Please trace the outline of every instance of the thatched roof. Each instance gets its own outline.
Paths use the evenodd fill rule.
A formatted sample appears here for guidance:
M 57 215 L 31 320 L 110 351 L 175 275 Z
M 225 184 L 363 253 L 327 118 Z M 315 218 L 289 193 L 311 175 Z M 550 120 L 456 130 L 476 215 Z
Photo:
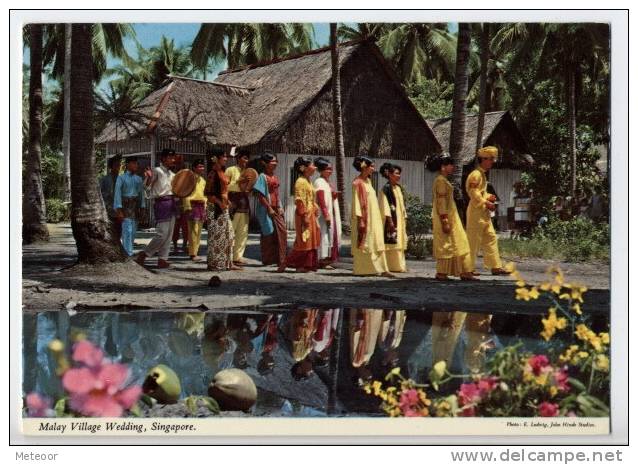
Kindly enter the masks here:
M 534 161 L 527 153 L 525 141 L 509 111 L 495 111 L 485 113 L 484 126 L 481 145 L 502 145 L 498 139 L 504 134 L 508 135 L 509 148 L 511 153 L 504 153 L 505 157 L 512 155 L 517 159 L 511 161 L 515 163 L 529 163 Z M 468 114 L 466 121 L 466 132 L 463 147 L 461 152 L 464 164 L 471 162 L 474 158 L 476 153 L 476 142 L 478 126 L 478 114 Z M 427 120 L 435 135 L 444 150 L 447 151 L 450 143 L 451 117 Z
M 225 145 L 280 147 L 303 151 L 309 138 L 322 147 L 310 147 L 314 153 L 323 153 L 319 148 L 330 151 L 334 142 L 309 133 L 309 125 L 324 135 L 331 131 L 331 111 L 325 111 L 324 105 L 309 117 L 309 111 L 325 100 L 332 77 L 331 52 L 329 46 L 297 55 L 223 72 L 212 82 L 176 77 L 171 77 L 167 83 L 144 99 L 136 110 L 144 116 L 143 121 L 125 129 L 118 124 L 117 140 L 151 133 L 155 129 L 171 137 L 198 139 L 214 144 Z M 374 97 L 366 96 L 367 102 L 378 107 L 376 114 L 361 114 L 361 105 L 351 105 L 350 114 L 344 114 L 344 121 L 365 128 L 358 134 L 350 133 L 353 144 L 366 145 L 383 144 L 381 152 L 408 152 L 407 144 L 412 152 L 439 152 L 440 147 L 433 132 L 406 95 L 398 79 L 373 43 L 364 40 L 339 44 L 339 64 L 346 76 L 347 85 L 353 80 L 357 82 L 359 94 L 371 77 L 362 78 L 374 70 L 385 77 L 376 84 L 385 88 L 384 100 L 378 102 Z M 116 126 L 112 121 L 98 138 L 98 143 L 116 141 Z M 342 92 L 344 102 L 348 99 L 347 86 Z M 419 136 L 407 137 L 402 130 Z M 386 112 L 392 112 L 393 120 Z M 372 89 L 371 94 L 381 91 Z
M 120 140 L 149 133 L 159 124 L 159 131 L 179 139 L 198 138 L 211 144 L 224 143 L 232 143 L 240 139 L 240 133 L 250 98 L 250 89 L 244 87 L 172 76 L 163 86 L 146 97 L 131 113 L 130 121 L 116 124 L 112 121 L 108 124 L 97 139 L 97 143 Z

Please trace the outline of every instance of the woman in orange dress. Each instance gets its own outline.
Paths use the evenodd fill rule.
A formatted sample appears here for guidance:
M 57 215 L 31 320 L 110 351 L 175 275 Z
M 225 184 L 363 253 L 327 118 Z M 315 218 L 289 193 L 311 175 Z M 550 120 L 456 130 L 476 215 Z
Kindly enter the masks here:
M 315 190 L 310 179 L 317 169 L 310 158 L 301 156 L 295 160 L 294 170 L 300 174 L 295 184 L 295 228 L 296 236 L 292 251 L 286 258 L 286 262 L 277 269 L 282 273 L 286 267 L 293 267 L 299 272 L 317 271 L 318 267 L 318 255 L 317 250 L 320 245 L 320 231 L 318 223 L 318 207 L 315 201 Z

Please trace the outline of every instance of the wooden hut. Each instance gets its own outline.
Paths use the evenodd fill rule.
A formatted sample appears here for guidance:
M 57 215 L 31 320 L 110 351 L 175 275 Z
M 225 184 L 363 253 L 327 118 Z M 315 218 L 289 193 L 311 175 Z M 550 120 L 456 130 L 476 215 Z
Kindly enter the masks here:
M 499 224 L 503 226 L 507 225 L 507 209 L 515 206 L 511 203 L 513 196 L 513 185 L 520 180 L 521 173 L 533 162 L 533 158 L 528 154 L 526 143 L 522 135 L 509 111 L 486 112 L 481 146 L 493 145 L 499 148 L 499 157 L 498 161 L 488 175 L 491 183 L 500 199 L 498 210 Z M 463 181 L 475 165 L 476 144 L 478 120 L 478 115 L 467 115 L 465 138 L 461 154 L 464 166 L 463 175 Z M 451 123 L 451 117 L 427 121 L 445 151 L 449 146 Z M 424 181 L 427 193 L 425 199 L 426 203 L 431 203 L 431 187 L 435 174 L 427 172 Z
M 334 136 L 331 95 L 331 54 L 329 48 L 321 48 L 303 54 L 223 72 L 212 82 L 174 77 L 140 103 L 138 112 L 143 115 L 142 121 L 117 130 L 112 121 L 97 140 L 105 145 L 107 154 L 146 156 L 155 165 L 155 154 L 165 147 L 173 148 L 188 160 L 203 156 L 207 147 L 215 144 L 228 147 L 234 145 L 246 147 L 255 155 L 267 150 L 279 155 L 278 174 L 287 203 L 286 214 L 288 226 L 292 228 L 294 223 L 294 201 L 290 195 L 296 178 L 291 166 L 298 155 L 319 156 L 335 159 Z M 346 157 L 346 201 L 350 205 L 351 195 L 350 182 L 356 175 L 351 158 L 363 153 L 376 159 L 378 165 L 392 160 L 403 167 L 403 182 L 407 191 L 424 200 L 428 195 L 428 187 L 424 185 L 425 174 L 424 161 L 427 156 L 441 151 L 441 146 L 430 128 L 406 95 L 400 82 L 375 45 L 370 40 L 339 44 L 340 60 L 342 108 Z M 372 182 L 380 189 L 383 181 L 376 176 Z M 341 215 L 349 221 L 349 214 Z

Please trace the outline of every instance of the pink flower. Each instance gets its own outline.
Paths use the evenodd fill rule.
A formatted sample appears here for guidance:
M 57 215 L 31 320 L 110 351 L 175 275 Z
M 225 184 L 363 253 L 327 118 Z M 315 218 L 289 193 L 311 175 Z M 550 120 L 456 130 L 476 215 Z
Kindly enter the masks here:
M 559 408 L 557 404 L 544 401 L 546 402 L 542 402 L 539 406 L 539 413 L 541 417 L 554 417 L 558 415 Z
M 542 369 L 548 366 L 549 362 L 548 358 L 544 355 L 536 355 L 528 358 L 528 364 L 531 368 L 535 376 L 539 376 L 543 370 Z
M 83 415 L 98 417 L 119 417 L 128 409 L 132 407 L 141 395 L 141 386 L 133 386 L 123 389 L 129 374 L 128 368 L 122 364 L 105 362 L 102 351 L 87 341 L 82 341 L 74 346 L 73 360 L 83 363 L 85 366 L 74 367 L 66 371 L 62 378 L 63 387 L 70 393 L 70 407 Z
M 418 392 L 414 389 L 409 389 L 401 392 L 399 402 L 399 406 L 403 412 L 404 416 L 409 417 L 422 416 L 416 411 L 412 408 L 418 406 L 419 400 Z
M 567 370 L 563 368 L 559 370 L 555 370 L 553 374 L 554 378 L 554 383 L 558 389 L 558 390 L 566 392 L 570 390 L 570 387 L 568 381 L 568 377 Z
M 472 417 L 476 416 L 476 410 L 474 406 L 465 406 L 461 411 L 461 416 L 466 417 Z
M 26 403 L 28 411 L 28 415 L 31 417 L 47 417 L 50 409 L 51 409 L 51 401 L 49 398 L 41 396 L 40 394 L 33 392 L 26 396 Z
M 488 377 L 482 378 L 476 383 L 482 397 L 484 397 L 492 391 L 496 386 L 498 382 L 498 378 L 495 376 Z
M 460 387 L 458 393 L 458 397 L 461 405 L 473 404 L 481 401 L 482 397 L 481 392 L 479 388 L 476 383 L 463 383 Z

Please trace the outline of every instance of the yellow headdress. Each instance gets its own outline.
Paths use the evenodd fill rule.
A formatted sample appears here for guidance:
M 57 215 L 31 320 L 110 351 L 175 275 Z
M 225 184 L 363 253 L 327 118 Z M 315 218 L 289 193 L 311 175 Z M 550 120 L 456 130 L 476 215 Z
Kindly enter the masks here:
M 497 159 L 498 157 L 498 148 L 493 146 L 485 146 L 487 147 L 480 148 L 477 152 L 477 156 L 480 158 L 490 158 Z

